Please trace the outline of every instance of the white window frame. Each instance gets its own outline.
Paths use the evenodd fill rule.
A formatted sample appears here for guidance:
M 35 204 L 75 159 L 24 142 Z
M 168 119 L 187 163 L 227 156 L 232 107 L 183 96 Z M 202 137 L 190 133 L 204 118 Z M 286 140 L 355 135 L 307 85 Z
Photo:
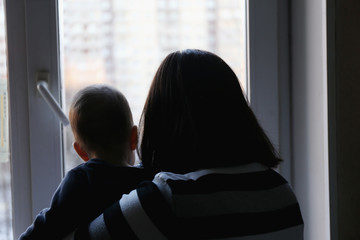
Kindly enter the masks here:
M 41 71 L 48 71 L 50 75 L 49 87 L 56 100 L 61 102 L 61 84 L 59 64 L 59 50 L 58 1 L 40 0 L 6 0 L 6 11 L 8 46 L 10 120 L 10 137 L 12 172 L 13 220 L 14 240 L 31 224 L 38 211 L 49 206 L 51 196 L 61 180 L 63 171 L 62 162 L 62 128 L 59 121 L 36 91 L 36 72 Z M 282 24 L 288 13 L 283 1 L 275 0 L 248 1 L 249 11 L 249 53 L 251 87 L 250 94 L 251 105 L 262 125 L 279 150 L 285 161 L 280 170 L 289 181 L 291 164 L 290 160 L 289 129 L 289 86 L 287 25 Z
M 60 100 L 59 62 L 57 11 L 57 1 L 41 0 L 31 0 L 27 1 L 17 0 L 7 0 L 5 5 L 6 9 L 7 34 L 8 46 L 9 90 L 10 116 L 10 148 L 12 171 L 13 229 L 15 240 L 29 226 L 38 212 L 49 205 L 51 197 L 62 177 L 62 138 L 60 122 L 37 92 L 36 87 L 37 80 L 36 76 L 38 71 L 48 71 L 50 75 L 49 88 L 56 100 Z
M 290 74 L 289 61 L 290 57 L 289 48 L 289 5 L 288 1 L 273 0 L 260 0 L 252 1 L 248 1 L 249 8 L 249 35 L 249 63 L 250 83 L 250 104 L 259 121 L 283 160 L 279 168 L 279 172 L 291 183 L 291 140 L 290 93 Z

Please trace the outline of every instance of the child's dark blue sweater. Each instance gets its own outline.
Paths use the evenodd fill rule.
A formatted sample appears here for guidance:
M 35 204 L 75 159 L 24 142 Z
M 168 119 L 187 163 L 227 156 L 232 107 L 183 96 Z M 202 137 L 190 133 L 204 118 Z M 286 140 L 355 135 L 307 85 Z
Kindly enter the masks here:
M 42 210 L 37 216 L 33 223 L 20 238 L 21 240 L 32 239 L 62 239 L 72 232 L 80 225 L 88 223 L 102 213 L 105 208 L 121 198 L 123 194 L 128 193 L 144 180 L 151 180 L 153 176 L 140 167 L 126 167 L 116 166 L 97 159 L 91 159 L 91 160 L 76 167 L 68 172 L 57 189 L 52 199 L 50 208 Z

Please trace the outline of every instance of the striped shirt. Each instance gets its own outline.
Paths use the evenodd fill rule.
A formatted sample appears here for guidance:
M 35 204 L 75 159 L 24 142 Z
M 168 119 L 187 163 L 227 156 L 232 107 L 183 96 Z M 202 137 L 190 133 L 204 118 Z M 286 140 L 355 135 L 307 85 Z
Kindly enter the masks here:
M 122 197 L 120 201 L 109 208 L 90 224 L 86 232 L 93 239 L 211 239 L 268 240 L 303 239 L 303 222 L 298 202 L 291 188 L 285 179 L 276 172 L 256 163 L 237 167 L 201 170 L 185 174 L 177 174 L 165 172 L 158 173 L 152 182 L 145 182 L 135 190 Z M 85 232 L 80 230 L 77 235 L 82 239 L 87 239 L 82 235 Z

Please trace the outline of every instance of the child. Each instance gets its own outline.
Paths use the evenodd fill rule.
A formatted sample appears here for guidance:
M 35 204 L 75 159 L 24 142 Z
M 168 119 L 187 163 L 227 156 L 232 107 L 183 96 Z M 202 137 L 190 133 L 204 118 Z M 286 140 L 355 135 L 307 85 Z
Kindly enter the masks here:
M 80 225 L 88 223 L 102 213 L 105 208 L 120 199 L 122 195 L 131 191 L 143 180 L 151 180 L 153 175 L 138 167 L 132 167 L 135 158 L 134 153 L 137 143 L 137 127 L 133 125 L 132 115 L 126 98 L 118 91 L 108 86 L 102 85 L 92 85 L 78 92 L 74 99 L 70 108 L 69 118 L 75 140 L 74 147 L 77 153 L 86 162 L 69 171 L 58 187 L 52 199 L 50 208 L 45 209 L 39 213 L 31 226 L 20 236 L 20 240 L 31 239 L 62 239 L 72 232 Z

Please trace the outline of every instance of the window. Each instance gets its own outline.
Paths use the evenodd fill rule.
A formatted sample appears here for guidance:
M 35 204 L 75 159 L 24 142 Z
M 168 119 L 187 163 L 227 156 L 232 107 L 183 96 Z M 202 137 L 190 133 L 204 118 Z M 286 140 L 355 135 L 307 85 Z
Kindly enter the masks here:
M 246 44 L 247 16 L 245 0 L 229 0 L 225 1 L 207 0 L 146 0 L 128 1 L 94 0 L 79 1 L 62 0 L 62 12 L 60 22 L 62 27 L 61 44 L 63 59 L 63 80 L 65 92 L 65 105 L 67 110 L 74 94 L 84 86 L 94 83 L 104 83 L 112 85 L 121 91 L 128 98 L 133 114 L 135 124 L 138 124 L 141 113 L 151 81 L 158 67 L 167 54 L 174 51 L 189 48 L 197 48 L 214 52 L 220 56 L 233 68 L 245 90 L 247 86 L 247 48 Z M 70 127 L 64 129 L 65 138 L 64 154 L 65 172 L 82 162 L 76 155 L 72 148 L 73 138 Z
M 129 83 L 134 79 L 151 79 L 160 61 L 171 51 L 183 48 L 200 48 L 213 51 L 225 59 L 233 68 L 241 80 L 250 76 L 250 89 L 243 83 L 251 98 L 251 102 L 262 123 L 268 123 L 265 127 L 272 137 L 276 145 L 279 145 L 278 137 L 279 127 L 277 119 L 279 115 L 278 92 L 271 92 L 264 96 L 260 86 L 267 86 L 278 89 L 279 83 L 278 79 L 279 59 L 276 53 L 278 49 L 278 34 L 277 1 L 269 0 L 246 1 L 184 0 L 171 0 L 122 1 L 98 0 L 56 1 L 40 0 L 27 2 L 20 0 L 6 1 L 6 16 L 8 44 L 10 126 L 11 167 L 13 207 L 13 229 L 15 239 L 26 229 L 40 210 L 48 206 L 52 195 L 64 173 L 74 163 L 66 162 L 64 168 L 62 160 L 75 157 L 67 151 L 70 139 L 62 134 L 70 129 L 63 126 L 36 91 L 38 72 L 45 71 L 49 73 L 49 90 L 65 109 L 72 95 L 81 86 L 71 85 L 88 74 L 87 69 L 97 81 L 106 81 L 129 91 L 124 92 L 132 106 L 135 119 L 138 119 L 147 89 L 146 83 L 137 83 L 137 92 Z M 240 22 L 244 12 L 248 13 L 249 22 Z M 246 38 L 238 39 L 243 36 L 247 24 L 250 30 Z M 239 45 L 249 45 L 242 53 L 239 49 Z M 194 31 L 193 25 L 207 26 Z M 147 70 L 140 74 L 135 67 Z M 140 18 L 146 18 L 145 29 Z M 195 24 L 191 24 L 188 18 L 194 18 Z M 136 58 L 138 53 L 143 54 L 141 58 Z M 248 4 L 248 10 L 241 7 Z M 225 33 L 217 34 L 220 29 Z M 155 32 L 157 37 L 150 37 Z
M 0 239 L 12 239 L 12 213 L 11 190 L 11 178 L 10 165 L 9 142 L 9 117 L 8 108 L 7 72 L 6 35 L 4 9 L 4 4 L 3 0 L 0 0 Z

